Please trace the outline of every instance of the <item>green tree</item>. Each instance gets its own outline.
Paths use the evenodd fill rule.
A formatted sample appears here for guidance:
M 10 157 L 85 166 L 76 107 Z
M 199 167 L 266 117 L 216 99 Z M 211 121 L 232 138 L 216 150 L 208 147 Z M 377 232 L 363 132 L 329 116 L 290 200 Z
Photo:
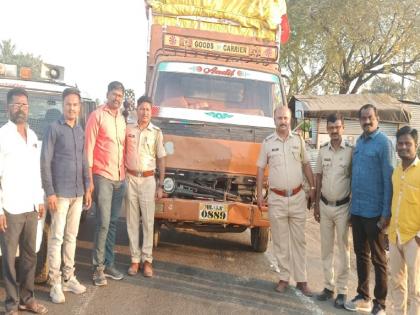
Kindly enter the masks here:
M 420 102 L 420 82 L 418 81 L 413 81 L 415 82 L 411 82 L 407 89 L 407 92 L 404 98 L 411 101 Z
M 29 53 L 17 52 L 15 46 L 10 39 L 8 40 L 2 40 L 0 44 L 0 63 L 11 64 L 17 64 L 18 68 L 23 67 L 30 67 L 32 70 L 32 76 L 37 79 L 40 78 L 41 66 L 43 62 L 40 56 L 35 56 Z
M 387 74 L 391 73 L 399 76 L 414 77 L 419 74 L 417 66 L 420 61 L 420 32 L 419 28 L 420 0 L 351 0 L 289 0 L 288 5 L 288 14 L 292 29 L 292 35 L 290 41 L 282 48 L 281 57 L 281 66 L 289 89 L 287 95 L 313 93 L 319 94 L 330 93 L 356 93 L 363 85 L 379 74 Z
M 375 94 L 382 93 L 388 94 L 396 98 L 400 98 L 401 96 L 401 82 L 396 81 L 390 77 L 377 77 L 372 80 L 372 81 L 369 88 L 362 89 L 362 93 L 371 93 Z

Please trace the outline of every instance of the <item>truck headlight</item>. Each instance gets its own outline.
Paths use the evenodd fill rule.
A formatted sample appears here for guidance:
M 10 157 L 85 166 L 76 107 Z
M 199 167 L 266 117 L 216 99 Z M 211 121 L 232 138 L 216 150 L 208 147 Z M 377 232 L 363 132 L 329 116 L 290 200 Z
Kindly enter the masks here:
M 163 182 L 163 189 L 165 193 L 171 193 L 175 191 L 175 181 L 174 179 L 170 177 L 166 177 Z

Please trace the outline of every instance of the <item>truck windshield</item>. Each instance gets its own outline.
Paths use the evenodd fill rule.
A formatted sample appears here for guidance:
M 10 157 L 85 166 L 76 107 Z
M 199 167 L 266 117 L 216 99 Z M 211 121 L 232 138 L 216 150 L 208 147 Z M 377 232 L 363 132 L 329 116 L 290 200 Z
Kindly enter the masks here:
M 61 117 L 62 109 L 62 102 L 61 93 L 36 92 L 28 91 L 29 97 L 29 112 L 28 123 L 31 129 L 36 133 L 39 140 L 42 140 L 43 135 L 46 128 L 49 124 Z M 8 107 L 6 103 L 7 93 L 8 90 L 4 89 L 0 89 L 0 127 L 4 125 L 8 120 Z
M 210 65 L 202 65 L 182 63 L 160 63 L 158 70 L 158 74 L 156 86 L 154 92 L 154 98 L 156 105 L 166 107 L 175 107 L 223 111 L 253 115 L 272 116 L 273 107 L 280 98 L 279 80 L 277 76 L 271 74 L 254 71 Z

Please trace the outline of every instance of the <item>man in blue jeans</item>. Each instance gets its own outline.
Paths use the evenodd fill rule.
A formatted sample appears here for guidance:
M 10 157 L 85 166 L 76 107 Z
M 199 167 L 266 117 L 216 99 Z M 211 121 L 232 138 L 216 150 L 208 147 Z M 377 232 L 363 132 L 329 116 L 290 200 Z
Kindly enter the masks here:
M 93 259 L 94 272 L 93 277 L 94 285 L 103 286 L 107 284 L 106 276 L 118 281 L 123 278 L 123 274 L 114 267 L 114 250 L 117 224 L 125 191 L 125 176 L 123 155 L 125 143 L 126 124 L 124 118 L 120 112 L 120 109 L 124 95 L 124 86 L 119 82 L 115 81 L 108 84 L 107 103 L 99 107 L 90 115 L 86 127 L 86 151 L 89 168 L 89 175 L 93 183 L 90 187 L 94 194 L 96 206 L 96 227 L 94 240 Z
M 378 125 L 379 118 L 376 107 L 371 104 L 366 104 L 359 109 L 359 118 L 363 133 L 357 141 L 353 154 L 352 165 L 352 180 L 351 184 L 352 202 L 350 209 L 353 236 L 354 250 L 356 257 L 358 280 L 357 294 L 350 302 L 345 304 L 345 308 L 350 311 L 365 310 L 371 310 L 371 314 L 380 315 L 385 314 L 385 303 L 387 292 L 387 267 L 385 249 L 385 229 L 389 223 L 391 212 L 392 184 L 391 178 L 395 161 L 395 156 L 391 142 L 384 133 L 379 130 Z M 370 299 L 369 286 L 369 273 L 370 267 L 369 256 L 374 266 L 375 272 L 375 282 L 373 306 Z

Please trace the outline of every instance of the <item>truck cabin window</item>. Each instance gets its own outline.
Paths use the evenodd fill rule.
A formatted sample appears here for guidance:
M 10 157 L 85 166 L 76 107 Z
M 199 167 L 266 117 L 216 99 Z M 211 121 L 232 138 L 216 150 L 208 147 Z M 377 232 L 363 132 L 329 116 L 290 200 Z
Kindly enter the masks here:
M 230 112 L 253 115 L 271 116 L 272 112 L 275 87 L 278 83 L 272 82 L 219 76 L 201 75 L 192 73 L 172 72 L 160 71 L 158 75 L 154 96 L 155 101 L 158 106 L 169 107 L 176 107 Z

